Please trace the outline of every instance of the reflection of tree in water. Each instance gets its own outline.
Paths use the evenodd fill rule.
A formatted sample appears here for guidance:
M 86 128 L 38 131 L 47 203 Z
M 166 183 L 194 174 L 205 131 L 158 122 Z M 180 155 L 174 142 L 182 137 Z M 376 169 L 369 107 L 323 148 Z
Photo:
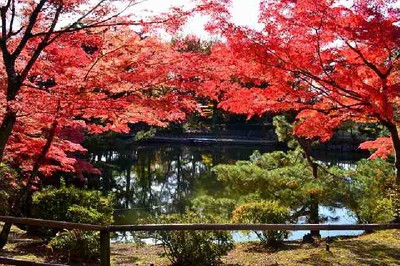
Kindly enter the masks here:
M 125 179 L 121 176 L 116 176 L 117 183 L 125 183 L 126 188 L 123 197 L 119 197 L 120 201 L 124 203 L 124 208 L 134 208 L 157 209 L 161 211 L 182 211 L 186 204 L 186 199 L 189 197 L 194 185 L 194 180 L 209 170 L 208 168 L 195 158 L 198 157 L 185 148 L 172 148 L 168 147 L 160 149 L 141 149 L 140 147 L 136 150 L 137 160 L 132 166 L 129 175 L 127 174 Z
M 92 161 L 103 171 L 99 182 L 92 182 L 88 185 L 94 188 L 100 189 L 106 193 L 112 191 L 117 195 L 117 209 L 131 209 L 137 213 L 143 212 L 147 213 L 170 212 L 183 212 L 195 193 L 216 193 L 220 187 L 219 183 L 211 173 L 212 166 L 222 162 L 228 163 L 236 160 L 235 156 L 242 157 L 240 152 L 233 153 L 220 147 L 209 146 L 203 147 L 193 146 L 171 145 L 154 146 L 150 145 L 140 146 L 130 145 L 116 151 L 109 150 L 92 152 Z
M 124 211 L 125 221 L 132 222 L 136 219 L 147 215 L 163 212 L 183 212 L 191 199 L 200 194 L 215 195 L 220 195 L 223 191 L 221 183 L 217 181 L 210 168 L 221 163 L 233 163 L 238 160 L 247 160 L 254 150 L 258 149 L 262 152 L 276 151 L 275 147 L 239 146 L 221 146 L 217 145 L 201 146 L 146 144 L 140 145 L 119 141 L 105 147 L 89 147 L 92 162 L 103 172 L 100 178 L 89 180 L 88 187 L 102 190 L 104 193 L 113 192 L 116 196 L 117 201 L 116 210 L 117 215 L 123 209 L 130 209 L 130 212 Z M 118 218 L 116 222 L 120 222 Z

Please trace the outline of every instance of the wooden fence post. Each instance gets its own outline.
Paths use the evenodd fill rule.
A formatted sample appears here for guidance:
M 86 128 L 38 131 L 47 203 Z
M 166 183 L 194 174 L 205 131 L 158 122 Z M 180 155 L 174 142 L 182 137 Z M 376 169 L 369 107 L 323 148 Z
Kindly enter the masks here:
M 100 231 L 100 260 L 101 266 L 110 266 L 110 233 L 108 229 L 106 229 Z

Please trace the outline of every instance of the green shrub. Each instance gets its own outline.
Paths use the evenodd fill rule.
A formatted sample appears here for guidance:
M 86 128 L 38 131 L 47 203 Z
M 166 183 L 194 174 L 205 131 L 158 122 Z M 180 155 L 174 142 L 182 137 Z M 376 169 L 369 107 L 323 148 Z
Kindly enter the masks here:
M 369 160 L 363 160 L 358 161 L 355 169 L 346 172 L 349 177 L 346 186 L 348 192 L 345 195 L 345 204 L 351 211 L 357 219 L 359 223 L 384 223 L 392 221 L 396 215 L 398 192 L 395 188 L 394 185 L 395 172 L 393 164 L 390 163 L 381 159 Z
M 214 167 L 213 170 L 216 174 L 218 179 L 224 183 L 225 189 L 226 197 L 238 198 L 245 197 L 250 194 L 257 195 L 264 200 L 278 200 L 284 205 L 289 207 L 294 210 L 310 204 L 311 201 L 316 199 L 321 203 L 332 203 L 332 194 L 333 177 L 324 171 L 318 171 L 318 179 L 313 178 L 311 168 L 301 152 L 297 150 L 285 152 L 278 151 L 262 154 L 256 151 L 252 154 L 249 161 L 237 161 L 234 165 L 221 164 Z
M 111 215 L 106 213 L 101 213 L 100 211 L 90 207 L 75 205 L 73 205 L 67 209 L 67 217 L 68 221 L 80 223 L 95 224 L 110 224 L 111 222 Z
M 99 246 L 100 236 L 99 232 L 94 232 L 75 230 L 66 231 L 57 233 L 55 237 L 51 239 L 48 245 L 53 251 L 60 255 L 61 258 L 64 258 L 69 261 L 86 261 L 95 260 L 99 258 L 100 254 Z
M 63 182 L 60 188 L 48 188 L 34 194 L 33 199 L 33 211 L 34 217 L 43 219 L 64 221 L 93 224 L 100 224 L 104 225 L 112 223 L 112 214 L 113 210 L 111 197 L 103 197 L 99 191 L 82 190 L 74 187 L 67 187 Z M 94 260 L 99 257 L 99 232 L 86 232 L 74 230 L 59 232 L 52 230 L 40 228 L 41 229 L 34 228 L 48 237 L 52 237 L 48 245 L 49 248 L 65 257 L 70 261 Z
M 76 188 L 72 186 L 67 187 L 63 182 L 60 188 L 47 188 L 33 195 L 33 203 L 32 210 L 33 216 L 41 219 L 65 221 L 96 224 L 108 224 L 112 223 L 112 216 L 113 210 L 112 203 L 113 199 L 110 197 L 106 197 L 102 196 L 100 191 L 84 190 Z
M 234 211 L 232 217 L 232 222 L 237 223 L 246 223 L 263 224 L 286 223 L 289 219 L 290 212 L 288 208 L 281 205 L 276 201 L 263 201 L 261 202 L 246 203 L 237 207 Z M 283 241 L 283 239 L 287 238 L 289 233 L 286 231 L 254 231 L 262 243 L 266 245 L 275 247 Z
M 194 212 L 209 216 L 217 217 L 225 221 L 229 221 L 231 217 L 232 212 L 235 208 L 236 204 L 235 200 L 227 198 L 215 198 L 211 196 L 205 195 L 197 197 L 192 201 L 192 206 L 191 208 Z
M 367 200 L 360 202 L 359 209 L 357 213 L 360 221 L 364 223 L 389 223 L 394 219 L 395 215 L 395 210 L 393 201 L 389 198 L 384 198 L 378 199 L 372 201 L 367 199 Z
M 191 265 L 195 266 L 204 265 L 216 265 L 220 263 L 220 258 L 233 248 L 233 246 L 230 233 L 225 231 L 162 231 L 158 233 L 157 237 L 161 242 L 164 248 L 164 256 L 167 256 L 171 263 L 176 266 L 181 265 Z M 183 215 L 175 214 L 174 215 L 162 216 L 158 223 L 216 223 L 215 219 L 208 217 L 202 217 L 196 213 L 191 212 L 187 212 Z

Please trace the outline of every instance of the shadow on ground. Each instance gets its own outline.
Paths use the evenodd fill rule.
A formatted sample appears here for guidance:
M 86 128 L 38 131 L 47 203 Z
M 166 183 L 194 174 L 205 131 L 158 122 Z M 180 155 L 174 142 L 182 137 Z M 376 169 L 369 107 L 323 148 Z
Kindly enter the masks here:
M 362 241 L 362 243 L 349 240 L 347 241 L 339 241 L 332 244 L 331 252 L 325 251 L 325 250 L 310 254 L 307 258 L 304 258 L 299 261 L 299 265 L 310 265 L 314 266 L 327 265 L 364 265 L 373 266 L 396 265 L 400 265 L 400 247 L 393 247 L 388 244 L 384 244 L 369 240 Z

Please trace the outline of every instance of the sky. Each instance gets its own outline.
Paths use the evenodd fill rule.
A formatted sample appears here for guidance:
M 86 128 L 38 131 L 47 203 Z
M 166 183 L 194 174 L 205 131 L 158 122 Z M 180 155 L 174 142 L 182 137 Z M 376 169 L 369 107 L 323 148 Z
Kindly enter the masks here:
M 254 27 L 257 27 L 258 16 L 259 6 L 260 0 L 232 0 L 232 5 L 231 10 L 232 18 L 235 23 L 239 25 Z M 172 1 L 168 0 L 147 0 L 142 3 L 134 7 L 134 12 L 137 12 L 141 14 L 151 14 L 155 15 L 163 12 L 167 12 L 170 7 L 175 6 L 181 6 L 190 8 L 191 4 L 191 0 L 176 0 Z M 183 34 L 192 34 L 197 36 L 203 39 L 207 39 L 211 36 L 203 29 L 204 23 L 205 25 L 208 19 L 209 18 L 198 15 L 189 20 L 185 28 L 184 29 Z

